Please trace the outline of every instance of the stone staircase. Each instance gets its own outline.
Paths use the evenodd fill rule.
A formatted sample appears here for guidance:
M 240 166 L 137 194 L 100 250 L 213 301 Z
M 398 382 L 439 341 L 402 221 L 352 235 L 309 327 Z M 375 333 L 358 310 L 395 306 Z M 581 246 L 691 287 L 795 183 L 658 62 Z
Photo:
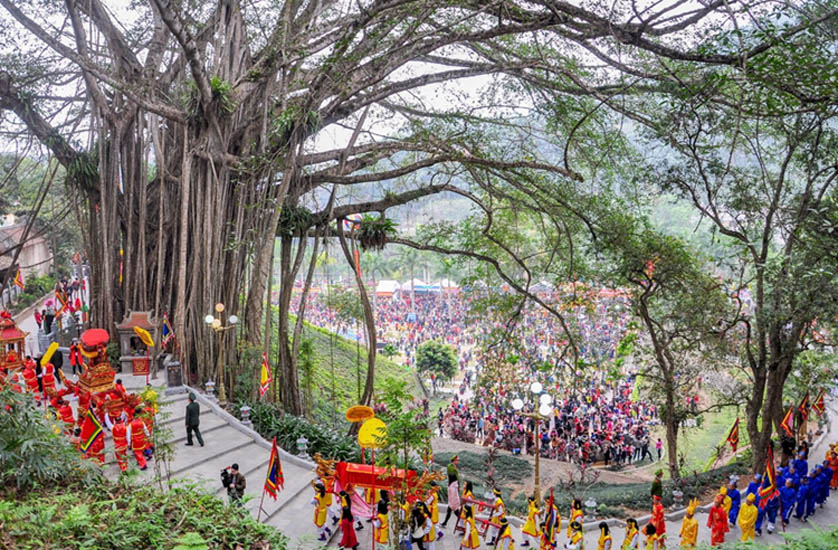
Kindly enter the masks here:
M 160 397 L 157 427 L 170 429 L 170 442 L 175 452 L 170 468 L 170 478 L 192 481 L 226 501 L 226 489 L 220 485 L 220 470 L 236 462 L 247 480 L 245 507 L 256 518 L 272 445 L 201 394 L 195 391 L 200 408 L 200 428 L 205 444 L 203 448 L 193 439 L 194 446 L 186 447 L 185 408 L 188 403 L 187 392 L 164 396 L 164 387 L 155 387 Z M 267 494 L 262 507 L 261 521 L 275 527 L 289 537 L 289 548 L 320 548 L 311 519 L 313 508 L 310 504 L 313 493 L 310 483 L 314 478 L 314 464 L 280 450 L 280 458 L 285 482 L 275 501 Z M 120 475 L 114 456 L 111 434 L 106 431 L 106 455 L 105 474 L 113 480 Z M 152 459 L 147 470 L 140 473 L 140 479 L 149 482 L 155 478 L 155 467 Z M 137 382 L 126 380 L 127 391 L 137 392 L 141 390 Z M 128 459 L 129 467 L 136 468 L 136 462 L 132 454 Z

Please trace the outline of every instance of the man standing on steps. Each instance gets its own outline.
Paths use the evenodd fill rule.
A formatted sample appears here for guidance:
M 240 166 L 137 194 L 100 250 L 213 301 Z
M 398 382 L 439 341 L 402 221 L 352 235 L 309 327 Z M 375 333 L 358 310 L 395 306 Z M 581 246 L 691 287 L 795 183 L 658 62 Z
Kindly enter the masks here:
M 193 446 L 192 433 L 194 433 L 200 446 L 205 446 L 199 429 L 199 423 L 200 411 L 199 404 L 195 401 L 196 395 L 192 392 L 190 392 L 188 397 L 189 403 L 186 408 L 186 416 L 185 420 L 187 439 L 186 446 Z

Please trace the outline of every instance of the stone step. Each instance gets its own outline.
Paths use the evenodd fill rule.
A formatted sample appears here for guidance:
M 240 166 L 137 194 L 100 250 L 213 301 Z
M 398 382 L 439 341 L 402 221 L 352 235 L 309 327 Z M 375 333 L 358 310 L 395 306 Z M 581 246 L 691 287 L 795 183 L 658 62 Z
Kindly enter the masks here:
M 321 548 L 324 544 L 318 541 L 316 531 L 313 522 L 313 513 L 314 507 L 310 503 L 313 497 L 313 490 L 307 481 L 300 490 L 299 488 L 295 495 L 287 500 L 282 506 L 264 522 L 276 528 L 288 537 L 290 541 L 294 541 L 294 547 Z M 339 532 L 339 526 L 332 526 L 331 519 L 327 519 L 327 524 L 334 533 Z M 286 490 L 291 488 L 286 482 Z M 339 535 L 336 540 L 340 540 Z
M 309 494 L 305 502 L 311 501 L 313 493 L 310 482 L 315 477 L 314 472 L 308 472 L 303 469 L 291 464 L 283 464 L 284 480 L 285 478 L 284 488 L 278 493 L 276 501 L 267 496 L 263 505 L 262 518 L 265 522 L 270 523 L 272 519 L 282 514 L 283 510 L 289 509 L 288 505 L 302 493 Z M 255 517 L 258 507 L 258 501 L 250 508 Z
M 176 412 L 172 411 L 168 417 L 161 422 L 162 425 L 171 425 L 177 423 L 185 425 L 186 412 L 185 409 Z M 205 409 L 200 411 L 199 416 L 199 422 L 202 424 L 209 416 L 216 416 L 211 410 Z
M 218 430 L 213 432 L 215 436 L 205 439 L 205 447 L 196 446 L 191 448 L 189 453 L 178 452 L 173 462 L 172 469 L 172 476 L 180 476 L 200 465 L 206 463 L 218 463 L 218 469 L 230 463 L 219 464 L 225 461 L 238 450 L 252 444 L 254 440 L 229 426 L 225 425 Z

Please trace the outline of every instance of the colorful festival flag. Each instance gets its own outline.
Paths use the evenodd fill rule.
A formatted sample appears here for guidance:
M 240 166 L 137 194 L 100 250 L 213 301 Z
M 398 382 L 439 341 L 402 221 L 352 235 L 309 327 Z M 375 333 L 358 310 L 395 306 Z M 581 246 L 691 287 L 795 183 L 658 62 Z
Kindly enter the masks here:
M 825 413 L 825 397 L 824 392 L 822 389 L 821 391 L 812 406 L 812 407 L 820 417 Z
M 736 453 L 738 447 L 739 441 L 739 418 L 737 418 L 730 431 L 727 438 L 727 442 L 731 445 L 733 452 Z
M 260 395 L 264 395 L 268 390 L 272 377 L 271 372 L 266 353 L 263 353 L 263 359 L 261 367 L 260 384 Z
M 758 491 L 760 499 L 760 508 L 764 508 L 768 500 L 779 494 L 776 484 L 776 474 L 774 466 L 774 457 L 772 448 L 769 445 L 766 461 L 766 466 L 765 475 L 763 481 L 763 487 Z
M 164 313 L 161 331 L 161 337 L 162 345 L 163 349 L 166 349 L 167 345 L 175 336 L 169 320 L 167 314 Z
M 808 420 L 809 408 L 809 393 L 808 390 L 798 407 L 798 409 L 801 414 L 804 423 Z
M 18 268 L 13 283 L 17 286 L 22 290 L 26 289 L 25 288 L 25 285 L 20 268 Z
M 272 449 L 269 460 L 269 464 L 264 489 L 275 501 L 277 497 L 277 493 L 284 487 L 284 478 L 282 470 L 276 442 L 276 437 L 273 437 Z
M 93 444 L 99 437 L 103 437 L 103 431 L 102 426 L 99 420 L 93 412 L 90 408 L 82 426 L 80 447 L 83 452 L 87 452 L 91 448 Z
M 793 408 L 794 407 L 790 406 L 781 423 L 781 427 L 786 433 L 789 437 L 793 437 Z

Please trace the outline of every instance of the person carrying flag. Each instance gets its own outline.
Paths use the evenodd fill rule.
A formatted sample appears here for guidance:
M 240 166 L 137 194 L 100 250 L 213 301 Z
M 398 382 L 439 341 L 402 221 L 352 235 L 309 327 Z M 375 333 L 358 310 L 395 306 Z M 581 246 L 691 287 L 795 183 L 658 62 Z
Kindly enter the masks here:
M 97 460 L 101 463 L 104 463 L 104 435 L 102 425 L 92 407 L 87 413 L 81 428 L 79 449 L 84 454 L 86 458 L 92 458 Z

